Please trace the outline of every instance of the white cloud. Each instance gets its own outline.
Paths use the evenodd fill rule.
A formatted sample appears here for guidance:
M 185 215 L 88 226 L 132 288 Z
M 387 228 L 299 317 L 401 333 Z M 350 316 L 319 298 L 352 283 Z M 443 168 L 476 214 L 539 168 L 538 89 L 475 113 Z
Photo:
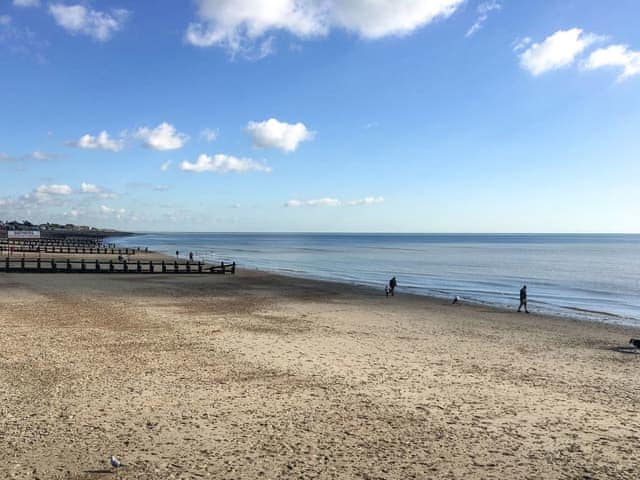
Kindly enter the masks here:
M 200 138 L 208 142 L 212 142 L 216 140 L 218 136 L 218 130 L 216 129 L 205 128 L 201 130 L 200 134 Z
M 0 15 L 0 26 L 7 26 L 11 24 L 12 20 L 10 16 L 8 15 Z
M 116 198 L 118 196 L 112 192 L 98 186 L 94 184 L 92 184 L 85 182 L 81 182 L 81 193 L 104 199 Z
M 13 0 L 13 5 L 19 7 L 36 7 L 40 5 L 40 0 Z
M 58 195 L 70 195 L 73 190 L 69 185 L 63 184 L 52 184 L 50 185 L 41 185 L 36 189 L 36 193 Z
M 259 122 L 250 121 L 245 129 L 252 137 L 254 146 L 260 148 L 274 148 L 279 149 L 285 152 L 291 152 L 296 150 L 300 142 L 310 140 L 314 137 L 314 132 L 309 131 L 303 123 L 289 124 L 285 122 L 281 122 L 274 118 L 271 118 L 265 121 Z
M 0 162 L 10 162 L 15 160 L 15 158 L 4 152 L 0 152 Z
M 123 9 L 113 9 L 108 13 L 89 9 L 82 5 L 49 4 L 49 12 L 54 18 L 57 24 L 72 34 L 84 34 L 93 38 L 99 41 L 107 41 L 114 33 L 119 30 L 130 15 L 130 11 Z
M 117 152 L 123 149 L 125 143 L 121 140 L 112 139 L 106 131 L 101 131 L 96 137 L 89 134 L 83 135 L 79 140 L 71 142 L 67 142 L 68 145 L 84 149 L 99 149 Z
M 513 45 L 513 51 L 515 52 L 519 52 L 526 48 L 527 46 L 531 44 L 532 40 L 530 37 L 522 37 L 524 38 L 519 38 L 514 41 L 512 45 Z
M 114 216 L 119 219 L 121 219 L 124 214 L 126 213 L 126 209 L 122 208 L 112 208 L 105 205 L 101 205 L 100 208 L 100 212 L 105 215 L 110 216 Z
M 271 172 L 271 168 L 265 165 L 248 158 L 238 158 L 230 155 L 218 154 L 211 156 L 201 154 L 195 163 L 191 163 L 186 161 L 181 162 L 180 166 L 180 170 L 200 173 L 208 171 L 218 173 L 226 173 L 230 172 L 237 173 L 242 173 L 251 171 L 266 172 Z
M 445 18 L 454 13 L 465 0 L 348 0 L 338 1 L 316 0 L 197 0 L 199 22 L 191 23 L 186 32 L 186 41 L 196 46 L 222 46 L 234 53 L 250 51 L 260 42 L 260 49 L 265 50 L 264 42 L 259 41 L 271 32 L 284 31 L 300 38 L 315 37 L 325 35 L 334 27 L 354 32 L 362 37 L 373 39 L 393 35 L 405 35 L 439 18 Z M 271 49 L 269 45 L 264 54 L 268 54 Z
M 152 149 L 162 151 L 179 149 L 183 147 L 188 138 L 188 136 L 182 133 L 177 132 L 174 126 L 166 122 L 163 122 L 155 128 L 151 129 L 147 127 L 142 127 L 137 130 L 134 136 L 144 141 L 145 146 Z
M 336 207 L 341 206 L 358 206 L 379 204 L 384 202 L 384 198 L 381 196 L 369 196 L 364 198 L 343 202 L 337 198 L 328 197 L 309 200 L 290 200 L 285 203 L 284 206 L 289 207 L 300 207 L 309 206 L 307 207 L 326 206 Z
M 55 154 L 47 153 L 37 150 L 36 150 L 31 153 L 28 157 L 37 160 L 45 161 L 48 160 L 53 160 L 59 157 Z
M 81 185 L 81 191 L 84 193 L 100 193 L 100 188 L 93 184 L 82 182 Z
M 160 167 L 161 171 L 167 171 L 172 163 L 172 161 L 170 160 L 166 160 L 168 161 L 163 162 Z
M 315 199 L 303 201 L 297 200 L 290 200 L 284 204 L 287 207 L 315 206 L 329 206 L 336 207 L 341 205 L 340 199 L 327 197 L 325 198 Z
M 465 0 L 380 0 L 376 1 L 366 0 L 349 0 L 345 1 L 332 3 L 333 12 L 332 12 L 335 23 L 366 38 L 379 38 L 390 35 L 404 35 L 410 33 L 416 29 L 429 23 L 438 18 L 446 18 L 454 13 Z
M 469 29 L 466 34 L 466 37 L 469 37 L 473 35 L 479 30 L 481 29 L 492 11 L 499 11 L 502 7 L 501 3 L 496 0 L 491 0 L 480 3 L 477 8 L 478 17 L 473 25 Z
M 601 48 L 591 53 L 584 65 L 585 68 L 591 70 L 607 67 L 622 67 L 622 72 L 618 78 L 620 81 L 635 75 L 640 74 L 640 51 L 635 51 L 631 50 L 625 45 L 611 45 L 605 48 Z
M 384 198 L 381 196 L 373 197 L 375 196 L 370 196 L 363 198 L 350 201 L 347 204 L 350 206 L 355 206 L 368 205 L 379 204 L 384 202 Z
M 50 201 L 56 197 L 67 196 L 71 195 L 73 192 L 72 188 L 68 185 L 64 184 L 52 184 L 50 185 L 39 185 L 33 192 L 33 194 L 27 194 L 22 198 L 23 202 L 27 202 L 30 198 L 34 197 L 38 203 L 45 203 Z
M 549 36 L 541 43 L 533 43 L 525 50 L 520 55 L 520 65 L 525 69 L 535 76 L 542 74 L 548 71 L 570 66 L 575 60 L 578 55 L 595 42 L 603 38 L 596 35 L 588 33 L 584 33 L 582 29 L 576 28 L 566 30 L 560 30 Z

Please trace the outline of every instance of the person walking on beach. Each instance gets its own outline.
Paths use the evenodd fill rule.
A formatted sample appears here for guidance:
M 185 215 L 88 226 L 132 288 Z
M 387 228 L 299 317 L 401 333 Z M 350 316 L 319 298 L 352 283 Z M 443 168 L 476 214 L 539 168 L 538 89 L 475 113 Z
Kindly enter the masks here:
M 525 284 L 520 290 L 520 304 L 517 311 L 521 312 L 522 307 L 524 306 L 525 312 L 529 313 L 528 309 L 527 308 L 527 288 Z
M 397 287 L 397 281 L 395 276 L 391 278 L 389 282 L 389 290 L 392 296 L 394 296 L 394 292 L 396 287 Z

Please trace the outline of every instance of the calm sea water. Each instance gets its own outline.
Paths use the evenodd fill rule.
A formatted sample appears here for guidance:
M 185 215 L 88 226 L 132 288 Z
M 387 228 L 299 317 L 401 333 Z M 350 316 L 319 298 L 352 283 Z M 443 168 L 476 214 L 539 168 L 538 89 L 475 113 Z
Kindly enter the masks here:
M 390 276 L 398 276 L 399 291 L 446 298 L 457 295 L 469 301 L 517 308 L 519 287 L 526 283 L 528 287 L 530 307 L 535 311 L 640 326 L 640 235 L 584 235 L 366 234 L 227 234 L 212 233 L 164 234 L 144 234 L 116 240 L 123 245 L 144 246 L 173 256 L 178 249 L 184 255 L 191 251 L 199 259 L 211 262 L 234 261 L 241 267 L 258 269 L 296 276 L 380 287 L 381 293 Z

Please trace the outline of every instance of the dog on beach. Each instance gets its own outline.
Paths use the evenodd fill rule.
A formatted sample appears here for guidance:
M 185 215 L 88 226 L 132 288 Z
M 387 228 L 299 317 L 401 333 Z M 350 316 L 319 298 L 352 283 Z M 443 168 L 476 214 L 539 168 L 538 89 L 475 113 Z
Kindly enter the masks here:
M 631 344 L 637 349 L 640 349 L 640 339 L 631 338 L 629 342 Z

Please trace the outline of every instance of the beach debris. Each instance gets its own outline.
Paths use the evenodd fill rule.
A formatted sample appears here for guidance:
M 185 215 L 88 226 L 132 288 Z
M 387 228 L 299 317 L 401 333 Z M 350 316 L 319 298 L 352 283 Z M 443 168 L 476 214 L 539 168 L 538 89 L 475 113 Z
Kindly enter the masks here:
M 631 338 L 629 342 L 631 344 L 637 349 L 640 349 L 640 339 Z
M 126 467 L 126 465 L 124 464 L 113 455 L 112 454 L 109 458 L 110 465 L 114 468 L 119 468 Z
M 452 304 L 456 304 L 456 303 L 460 302 L 460 298 L 457 294 L 453 299 Z

